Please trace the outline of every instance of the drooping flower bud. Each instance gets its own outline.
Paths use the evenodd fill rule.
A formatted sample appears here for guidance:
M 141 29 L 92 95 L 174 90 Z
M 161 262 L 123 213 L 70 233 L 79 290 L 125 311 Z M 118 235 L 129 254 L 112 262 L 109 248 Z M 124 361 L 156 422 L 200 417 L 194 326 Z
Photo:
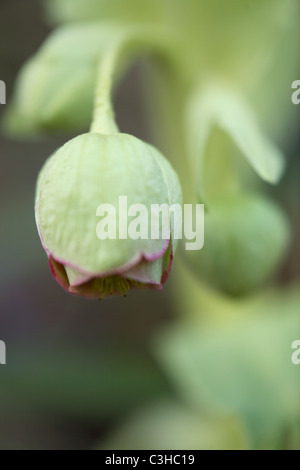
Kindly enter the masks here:
M 147 210 L 140 220 L 148 224 L 152 204 L 168 204 L 181 203 L 181 189 L 176 173 L 168 162 L 156 149 L 132 136 L 125 134 L 105 134 L 88 133 L 71 140 L 55 153 L 46 163 L 40 174 L 37 186 L 36 211 L 36 221 L 43 245 L 48 255 L 52 272 L 57 281 L 70 293 L 93 298 L 102 298 L 110 294 L 119 293 L 124 294 L 131 288 L 155 287 L 160 288 L 167 278 L 171 267 L 174 246 L 172 236 L 173 228 L 169 217 L 170 238 L 164 239 L 162 225 L 156 239 L 152 239 L 150 224 L 147 237 L 131 238 L 128 233 L 126 208 L 120 208 L 120 197 L 126 196 L 128 208 L 136 204 L 142 205 Z M 115 209 L 115 237 L 97 236 L 97 227 L 99 220 L 96 209 L 103 204 L 108 204 Z

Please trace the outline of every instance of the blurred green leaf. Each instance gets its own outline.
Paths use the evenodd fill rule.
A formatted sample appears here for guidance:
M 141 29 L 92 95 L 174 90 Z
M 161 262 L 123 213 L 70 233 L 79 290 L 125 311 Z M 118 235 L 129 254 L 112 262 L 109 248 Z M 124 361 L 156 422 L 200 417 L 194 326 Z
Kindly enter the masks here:
M 127 20 L 131 22 L 144 20 L 145 21 L 152 21 L 158 18 L 164 4 L 164 0 L 76 0 L 44 0 L 45 11 L 49 19 L 54 23 L 73 22 L 79 22 L 109 19 L 116 19 Z
M 100 444 L 100 449 L 111 450 L 212 450 L 241 450 L 247 448 L 247 439 L 243 428 L 238 422 L 233 419 L 224 417 L 207 416 L 196 411 L 171 402 L 164 402 L 143 410 L 122 426 L 107 440 Z
M 237 148 L 240 155 L 244 156 L 252 167 L 263 180 L 272 183 L 277 183 L 281 176 L 285 166 L 283 154 L 262 131 L 253 112 L 242 96 L 237 93 L 216 85 L 200 91 L 200 93 L 193 96 L 189 104 L 186 120 L 187 137 L 190 144 L 190 153 L 194 163 L 196 181 L 201 199 L 206 200 L 211 194 L 213 185 L 213 195 L 220 194 L 224 187 L 224 180 L 230 188 L 235 187 L 234 180 L 236 174 L 234 170 L 235 162 L 230 160 Z M 208 145 L 213 134 L 214 139 L 220 139 L 220 133 L 216 136 L 216 129 L 221 130 L 232 142 L 232 146 L 224 146 L 224 136 L 220 146 L 214 148 L 212 153 L 208 151 Z
M 18 77 L 12 102 L 8 107 L 4 125 L 5 130 L 12 135 L 26 135 L 87 129 L 91 123 L 92 117 L 95 86 L 99 61 L 106 49 L 116 38 L 120 30 L 117 25 L 97 23 L 86 25 L 72 25 L 59 28 L 52 33 L 34 57 L 25 64 Z
M 234 323 L 223 324 L 214 328 L 201 328 L 195 323 L 180 325 L 160 336 L 156 344 L 156 353 L 167 373 L 187 401 L 199 407 L 207 407 L 211 410 L 237 414 L 243 418 L 255 442 L 265 442 L 279 437 L 284 430 L 300 416 L 300 369 L 293 365 L 291 359 L 291 343 L 300 336 L 300 293 L 298 285 L 293 289 L 278 294 L 274 291 L 263 300 L 247 315 L 243 317 L 241 305 L 241 318 Z

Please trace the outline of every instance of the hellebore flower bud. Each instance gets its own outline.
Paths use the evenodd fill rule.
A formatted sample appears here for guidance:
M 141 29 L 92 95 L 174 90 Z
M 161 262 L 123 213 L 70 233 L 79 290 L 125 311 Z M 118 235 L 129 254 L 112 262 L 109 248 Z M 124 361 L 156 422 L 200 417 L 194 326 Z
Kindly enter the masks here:
M 128 237 L 128 231 L 120 236 L 120 227 L 124 226 L 127 208 L 119 208 L 120 197 L 126 196 L 128 208 L 141 203 L 147 210 L 147 223 L 152 204 L 168 204 L 181 203 L 181 188 L 176 174 L 169 163 L 156 149 L 132 136 L 118 133 L 110 134 L 88 133 L 75 138 L 67 143 L 47 161 L 39 176 L 37 187 L 36 206 L 36 220 L 42 243 L 48 255 L 51 269 L 55 278 L 65 289 L 71 293 L 92 298 L 102 298 L 110 294 L 119 293 L 124 294 L 131 288 L 153 287 L 160 288 L 167 278 L 171 267 L 174 246 L 172 236 L 173 228 L 169 217 L 170 239 L 163 239 L 161 226 L 158 238 L 142 237 L 135 239 Z M 115 208 L 116 238 L 97 237 L 97 225 L 99 221 L 96 208 L 103 204 L 108 204 Z
M 275 272 L 286 253 L 290 238 L 289 226 L 284 214 L 278 206 L 264 197 L 251 194 L 246 194 L 235 197 L 229 197 L 214 202 L 206 215 L 205 224 L 205 244 L 202 250 L 194 253 L 190 261 L 197 271 L 206 279 L 219 288 L 232 295 L 243 295 L 258 287 L 263 283 Z

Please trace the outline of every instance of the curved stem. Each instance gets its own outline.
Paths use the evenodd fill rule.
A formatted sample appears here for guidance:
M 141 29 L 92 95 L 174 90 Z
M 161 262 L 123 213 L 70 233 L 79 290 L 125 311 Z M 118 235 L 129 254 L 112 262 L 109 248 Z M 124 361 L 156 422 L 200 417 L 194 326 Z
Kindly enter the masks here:
M 170 37 L 164 33 L 152 29 L 147 30 L 133 27 L 125 29 L 114 42 L 100 62 L 98 80 L 96 87 L 93 121 L 90 130 L 92 132 L 109 134 L 114 133 L 118 133 L 119 131 L 115 118 L 112 101 L 112 91 L 115 79 L 121 65 L 127 64 L 136 58 L 136 56 L 143 52 L 154 52 L 164 57 L 165 61 L 174 67 L 175 61 L 172 52 L 175 46 L 169 47 L 168 45 Z
M 98 82 L 96 88 L 93 120 L 90 131 L 96 133 L 102 133 L 106 134 L 119 132 L 115 119 L 111 96 L 112 92 L 114 73 L 117 66 L 120 46 L 118 44 L 105 56 L 104 61 L 100 61 L 99 74 Z

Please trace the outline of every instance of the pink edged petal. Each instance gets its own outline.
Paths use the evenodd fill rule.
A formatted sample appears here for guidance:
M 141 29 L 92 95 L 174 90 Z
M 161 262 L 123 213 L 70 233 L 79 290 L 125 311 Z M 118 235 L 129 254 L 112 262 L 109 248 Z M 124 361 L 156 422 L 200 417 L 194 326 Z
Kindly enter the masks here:
M 161 287 L 167 280 L 170 274 L 172 266 L 173 258 L 173 244 L 171 240 L 169 242 L 168 248 L 163 257 L 151 262 L 144 259 L 137 265 L 125 273 L 124 272 L 124 276 L 128 279 L 132 279 L 136 281 Z
M 54 278 L 60 285 L 62 287 L 67 291 L 69 292 L 69 284 L 67 275 L 65 269 L 63 265 L 57 262 L 51 257 L 49 257 L 49 262 L 50 270 Z
M 72 287 L 76 287 L 85 284 L 94 278 L 103 278 L 109 276 L 116 275 L 125 276 L 128 271 L 140 264 L 143 260 L 151 262 L 158 260 L 164 256 L 168 250 L 170 243 L 170 239 L 167 239 L 162 249 L 156 253 L 148 254 L 150 253 L 138 253 L 129 261 L 118 267 L 109 270 L 96 272 L 92 272 L 77 266 L 69 260 L 58 257 L 46 246 L 40 228 L 37 215 L 36 218 L 37 227 L 42 245 L 47 254 L 49 259 L 63 266 L 65 270 L 64 276 L 58 276 L 63 278 L 63 282 L 62 287 L 65 287 L 66 281 L 65 277 L 67 276 L 68 282 Z M 61 283 L 57 278 L 57 274 L 53 274 L 53 266 L 51 269 L 51 261 L 49 261 L 52 274 L 57 279 L 59 283 Z M 38 204 L 36 204 L 36 215 L 38 210 Z
M 163 285 L 168 279 L 170 275 L 172 269 L 173 261 L 173 248 L 171 248 L 170 259 L 169 257 L 169 262 L 166 266 L 161 279 L 161 285 Z
M 167 251 L 169 247 L 171 240 L 170 238 L 166 239 L 166 240 L 162 250 L 159 252 L 155 254 L 142 254 L 142 259 L 144 259 L 147 261 L 154 261 L 163 257 L 163 256 Z
M 71 294 L 78 296 L 87 297 L 85 298 L 95 299 L 99 298 L 99 290 L 95 288 L 94 280 L 91 281 L 77 288 L 72 288 L 69 283 L 68 277 L 65 269 L 63 265 L 55 260 L 49 256 L 49 263 L 51 272 L 54 278 L 60 285 L 66 291 Z
M 127 273 L 131 273 L 133 270 L 138 269 L 139 265 L 150 264 L 163 259 L 168 255 L 170 244 L 170 240 L 167 240 L 161 252 L 150 255 L 144 253 L 138 254 L 129 262 L 119 267 L 103 272 L 92 273 L 85 270 L 66 260 L 58 258 L 51 253 L 46 249 L 49 259 L 62 266 L 64 270 L 64 275 L 59 276 L 63 278 L 63 284 L 58 280 L 64 289 L 66 284 L 72 287 L 78 287 L 87 283 L 95 278 L 104 278 L 110 276 L 116 276 L 127 277 Z M 160 284 L 157 279 L 152 281 L 153 276 L 144 274 L 141 276 L 146 276 L 144 281 L 136 278 L 139 274 L 134 274 L 128 278 L 141 282 L 156 284 L 156 285 Z M 145 273 L 145 269 L 141 269 L 141 273 Z M 57 278 L 57 274 L 52 273 L 55 278 Z
M 143 260 L 137 265 L 125 273 L 126 278 L 134 280 L 138 282 L 150 284 L 155 285 L 160 285 L 161 283 L 163 264 L 163 259 L 161 258 L 151 262 Z
M 64 290 L 73 295 L 84 297 L 88 299 L 99 299 L 110 296 L 122 294 L 120 287 L 124 281 L 128 286 L 128 290 L 134 289 L 132 290 L 153 289 L 160 290 L 162 286 L 149 283 L 144 283 L 136 281 L 132 279 L 128 279 L 124 276 L 114 276 L 114 281 L 107 289 L 107 285 L 111 276 L 103 277 L 95 277 L 83 284 L 76 286 L 70 286 L 66 271 L 63 265 L 50 257 L 49 262 L 50 268 L 54 278 L 64 289 Z M 106 286 L 105 292 L 103 296 L 103 289 L 101 285 L 102 280 Z
M 82 273 L 80 270 L 65 265 L 65 269 L 69 284 L 72 287 L 76 287 L 85 284 L 89 281 L 94 277 L 89 274 Z

